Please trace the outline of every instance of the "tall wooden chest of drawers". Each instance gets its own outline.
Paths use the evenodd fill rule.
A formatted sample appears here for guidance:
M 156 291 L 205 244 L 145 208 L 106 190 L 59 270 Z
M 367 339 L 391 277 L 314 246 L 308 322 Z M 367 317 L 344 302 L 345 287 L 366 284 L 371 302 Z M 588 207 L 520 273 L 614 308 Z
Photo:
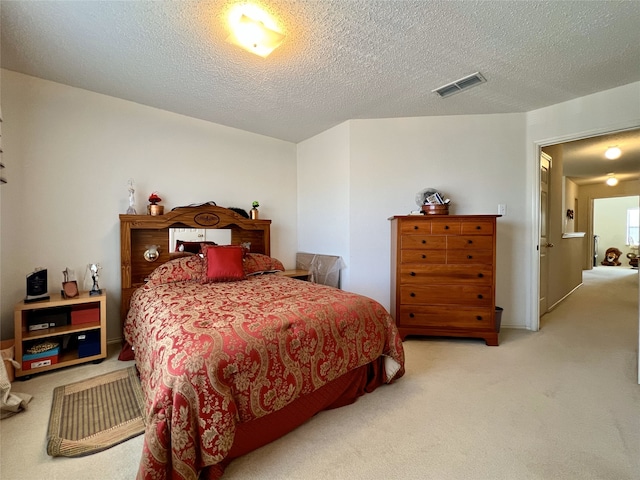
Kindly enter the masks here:
M 411 215 L 392 217 L 391 266 L 391 310 L 402 338 L 411 335 L 469 337 L 483 338 L 487 345 L 498 346 L 498 330 L 495 319 L 496 219 L 500 215 Z

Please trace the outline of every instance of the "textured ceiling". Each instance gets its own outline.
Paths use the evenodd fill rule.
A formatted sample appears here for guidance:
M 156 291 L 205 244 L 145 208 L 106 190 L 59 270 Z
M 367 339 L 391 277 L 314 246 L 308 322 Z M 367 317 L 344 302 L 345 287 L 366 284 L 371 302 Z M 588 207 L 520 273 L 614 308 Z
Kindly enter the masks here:
M 349 119 L 525 112 L 640 80 L 640 1 L 462 1 L 324 0 L 255 2 L 273 14 L 286 37 L 282 45 L 265 60 L 224 41 L 228 35 L 226 17 L 234 1 L 59 1 L 43 2 L 1 1 L 1 64 L 3 68 L 296 143 Z M 478 70 L 488 82 L 443 100 L 430 91 Z

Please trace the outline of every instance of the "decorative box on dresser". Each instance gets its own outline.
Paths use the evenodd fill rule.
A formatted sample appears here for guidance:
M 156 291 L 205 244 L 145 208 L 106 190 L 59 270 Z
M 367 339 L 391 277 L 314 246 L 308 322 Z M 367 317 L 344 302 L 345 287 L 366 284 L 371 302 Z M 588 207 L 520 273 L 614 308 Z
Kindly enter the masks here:
M 392 227 L 391 250 L 391 310 L 402 338 L 408 335 L 471 337 L 483 338 L 487 345 L 498 346 L 498 330 L 495 319 L 496 220 L 500 215 L 410 215 L 390 217 Z

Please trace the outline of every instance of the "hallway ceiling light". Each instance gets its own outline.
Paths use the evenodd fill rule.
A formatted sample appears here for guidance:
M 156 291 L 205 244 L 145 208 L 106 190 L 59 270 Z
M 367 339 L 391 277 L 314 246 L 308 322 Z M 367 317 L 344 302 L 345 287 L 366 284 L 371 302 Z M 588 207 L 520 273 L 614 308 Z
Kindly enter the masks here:
M 611 160 L 619 158 L 621 155 L 621 149 L 617 146 L 611 146 L 606 150 L 605 155 L 606 158 Z
M 606 181 L 606 184 L 610 186 L 615 186 L 618 184 L 618 180 L 612 172 L 608 177 Z
M 240 17 L 230 22 L 232 33 L 227 37 L 226 41 L 239 46 L 250 52 L 265 58 L 276 48 L 281 44 L 284 38 L 283 34 L 267 26 L 262 19 L 252 18 L 243 13 Z

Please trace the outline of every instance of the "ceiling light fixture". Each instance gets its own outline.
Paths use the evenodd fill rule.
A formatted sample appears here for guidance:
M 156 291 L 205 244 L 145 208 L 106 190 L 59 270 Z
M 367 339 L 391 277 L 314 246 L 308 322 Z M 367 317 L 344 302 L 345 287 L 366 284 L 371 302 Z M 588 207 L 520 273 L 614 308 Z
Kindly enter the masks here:
M 232 33 L 228 36 L 226 41 L 241 47 L 250 52 L 265 58 L 276 48 L 281 44 L 284 38 L 283 34 L 265 25 L 264 21 L 252 18 L 243 13 L 237 20 L 231 22 Z
M 606 150 L 605 155 L 606 158 L 611 160 L 619 158 L 621 155 L 621 149 L 617 146 L 611 146 Z
M 609 173 L 606 182 L 606 184 L 610 186 L 615 186 L 618 184 L 618 180 L 613 173 Z

